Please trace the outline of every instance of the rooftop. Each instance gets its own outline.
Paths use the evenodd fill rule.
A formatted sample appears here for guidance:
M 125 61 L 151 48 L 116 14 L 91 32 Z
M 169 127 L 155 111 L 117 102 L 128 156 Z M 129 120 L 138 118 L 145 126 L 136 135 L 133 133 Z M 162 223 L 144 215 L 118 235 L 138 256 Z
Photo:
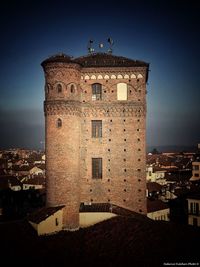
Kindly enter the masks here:
M 32 222 L 37 223 L 37 224 L 54 214 L 56 212 L 64 207 L 64 205 L 60 205 L 62 206 L 52 207 L 44 207 L 31 214 L 28 216 L 28 220 Z
M 43 67 L 48 63 L 53 63 L 57 62 L 58 63 L 76 63 L 86 68 L 89 67 L 149 67 L 149 64 L 145 62 L 139 60 L 135 60 L 120 56 L 112 55 L 114 54 L 104 53 L 94 53 L 76 58 L 71 57 L 65 54 L 61 53 L 50 57 L 43 61 L 41 64 Z
M 169 208 L 167 204 L 162 201 L 157 199 L 158 200 L 153 200 L 147 199 L 147 211 L 148 213 L 157 211 L 167 209 Z
M 142 61 L 130 59 L 125 57 L 119 56 L 114 55 L 106 53 L 93 53 L 95 54 L 91 54 L 77 58 L 76 57 L 75 61 L 84 67 L 147 67 L 150 65 L 149 64 Z
M 149 192 L 160 191 L 162 188 L 163 187 L 159 184 L 155 182 L 147 182 L 147 188 Z
M 116 266 L 135 266 L 140 267 L 149 266 L 160 267 L 166 262 L 185 263 L 192 262 L 199 262 L 200 257 L 199 253 L 199 249 L 195 240 L 200 240 L 200 230 L 191 226 L 180 225 L 168 222 L 151 220 L 142 215 L 139 217 L 118 216 L 90 227 L 73 232 L 62 231 L 54 235 L 38 237 L 33 228 L 26 222 L 22 221 L 18 221 L 0 224 L 1 248 L 1 262 L 8 266 L 41 266 L 45 267 L 54 266 L 93 266 L 97 267 Z

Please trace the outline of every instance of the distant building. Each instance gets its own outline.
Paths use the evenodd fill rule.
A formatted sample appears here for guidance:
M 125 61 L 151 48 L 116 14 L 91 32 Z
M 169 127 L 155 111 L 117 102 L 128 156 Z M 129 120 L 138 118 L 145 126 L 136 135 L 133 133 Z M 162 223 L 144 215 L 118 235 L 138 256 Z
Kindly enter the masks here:
M 34 166 L 34 167 L 30 169 L 29 173 L 31 174 L 29 175 L 43 175 L 44 173 L 44 172 L 41 168 Z
M 169 221 L 169 218 L 170 210 L 167 204 L 158 199 L 154 200 L 147 199 L 147 217 L 154 220 L 160 220 Z
M 41 189 L 45 188 L 45 180 L 44 176 L 40 175 L 35 175 L 37 176 L 34 176 L 30 178 L 24 179 L 24 181 L 22 181 L 23 185 L 23 190 L 34 189 Z
M 13 191 L 20 191 L 22 189 L 22 185 L 20 181 L 19 181 L 17 177 L 8 175 L 4 175 L 0 176 L 0 191 L 3 190 L 9 189 L 9 188 Z
M 200 179 L 200 159 L 196 159 L 193 163 L 192 161 L 192 177 L 190 179 L 191 182 L 199 181 Z
M 47 208 L 45 207 L 34 213 L 29 216 L 28 219 L 29 222 L 32 226 L 37 232 L 38 235 L 42 235 L 49 234 L 62 230 L 63 226 L 63 210 L 64 206 L 58 206 L 56 207 L 49 207 Z
M 42 62 L 45 75 L 45 100 L 44 105 L 46 132 L 45 144 L 46 148 L 47 203 L 47 207 L 56 207 L 60 205 L 65 205 L 63 212 L 63 226 L 67 229 L 77 229 L 79 225 L 79 209 L 81 203 L 111 203 L 139 213 L 146 214 L 146 179 L 145 175 L 146 163 L 146 86 L 149 64 L 144 62 L 114 55 L 107 53 L 94 53 L 74 59 L 64 54 L 55 55 Z
M 158 167 L 153 166 L 149 165 L 151 166 L 147 166 L 147 174 L 146 179 L 147 177 L 147 183 L 148 181 L 151 182 L 156 182 L 162 185 L 166 184 L 166 181 L 165 176 L 166 170 L 163 169 Z
M 194 194 L 188 197 L 187 196 L 188 206 L 188 224 L 196 226 L 200 226 L 200 194 Z
M 148 182 L 147 185 L 147 197 L 151 197 L 158 198 L 158 196 L 162 195 L 162 191 L 164 190 L 164 187 L 159 184 L 155 182 Z

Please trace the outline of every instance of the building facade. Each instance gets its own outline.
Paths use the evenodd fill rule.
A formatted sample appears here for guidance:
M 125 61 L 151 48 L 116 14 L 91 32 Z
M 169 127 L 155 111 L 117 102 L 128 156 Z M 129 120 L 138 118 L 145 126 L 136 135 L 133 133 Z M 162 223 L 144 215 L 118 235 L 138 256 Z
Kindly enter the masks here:
M 194 159 L 196 160 L 192 162 L 192 178 L 191 176 L 190 181 L 195 182 L 200 180 L 200 158 L 196 159 Z
M 188 204 L 188 223 L 189 225 L 200 226 L 200 194 L 195 194 L 197 195 L 191 195 L 191 196 L 187 198 Z
M 45 118 L 47 197 L 46 201 L 47 206 L 54 206 L 65 205 L 63 219 L 64 228 L 75 229 L 79 227 L 79 211 L 80 203 L 111 203 L 139 213 L 146 214 L 146 127 L 146 85 L 148 77 L 148 63 L 134 60 L 105 53 L 96 53 L 74 59 L 64 54 L 55 55 L 42 62 L 45 75 L 45 99 L 44 106 Z

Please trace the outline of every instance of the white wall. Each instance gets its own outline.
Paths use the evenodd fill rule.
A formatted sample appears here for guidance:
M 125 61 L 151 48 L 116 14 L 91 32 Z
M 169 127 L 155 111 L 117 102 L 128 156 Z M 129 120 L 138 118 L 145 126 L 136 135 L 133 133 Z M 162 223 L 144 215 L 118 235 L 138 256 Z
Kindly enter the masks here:
M 160 220 L 169 221 L 169 217 L 168 216 L 170 212 L 169 209 L 170 208 L 166 209 L 165 209 L 153 212 L 147 213 L 147 217 L 154 220 Z
M 87 227 L 93 225 L 97 223 L 111 218 L 117 216 L 117 215 L 112 213 L 106 212 L 83 212 L 79 214 L 80 227 Z
M 37 231 L 38 235 L 50 234 L 55 232 L 60 231 L 63 229 L 63 211 L 62 209 L 58 211 L 57 212 L 50 216 L 45 220 L 44 220 L 37 224 L 30 221 L 29 222 L 36 231 Z M 58 225 L 56 225 L 56 217 L 57 219 Z
M 125 83 L 118 83 L 117 86 L 117 100 L 127 100 L 127 84 Z
M 193 218 L 196 218 L 197 220 L 197 226 L 200 226 L 200 217 L 198 216 L 193 215 L 189 215 L 188 220 L 188 224 L 190 225 L 194 225 Z

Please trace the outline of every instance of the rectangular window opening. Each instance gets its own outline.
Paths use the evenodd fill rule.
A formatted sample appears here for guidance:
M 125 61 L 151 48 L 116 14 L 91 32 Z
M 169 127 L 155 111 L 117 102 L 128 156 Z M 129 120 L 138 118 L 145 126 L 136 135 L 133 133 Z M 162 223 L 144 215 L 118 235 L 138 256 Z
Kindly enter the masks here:
M 92 87 L 92 100 L 101 100 L 102 98 L 102 88 L 101 84 L 95 83 L 97 84 L 93 84 Z
M 102 121 L 100 120 L 92 120 L 92 138 L 101 138 L 102 136 Z
M 92 179 L 102 179 L 102 158 L 92 158 Z

